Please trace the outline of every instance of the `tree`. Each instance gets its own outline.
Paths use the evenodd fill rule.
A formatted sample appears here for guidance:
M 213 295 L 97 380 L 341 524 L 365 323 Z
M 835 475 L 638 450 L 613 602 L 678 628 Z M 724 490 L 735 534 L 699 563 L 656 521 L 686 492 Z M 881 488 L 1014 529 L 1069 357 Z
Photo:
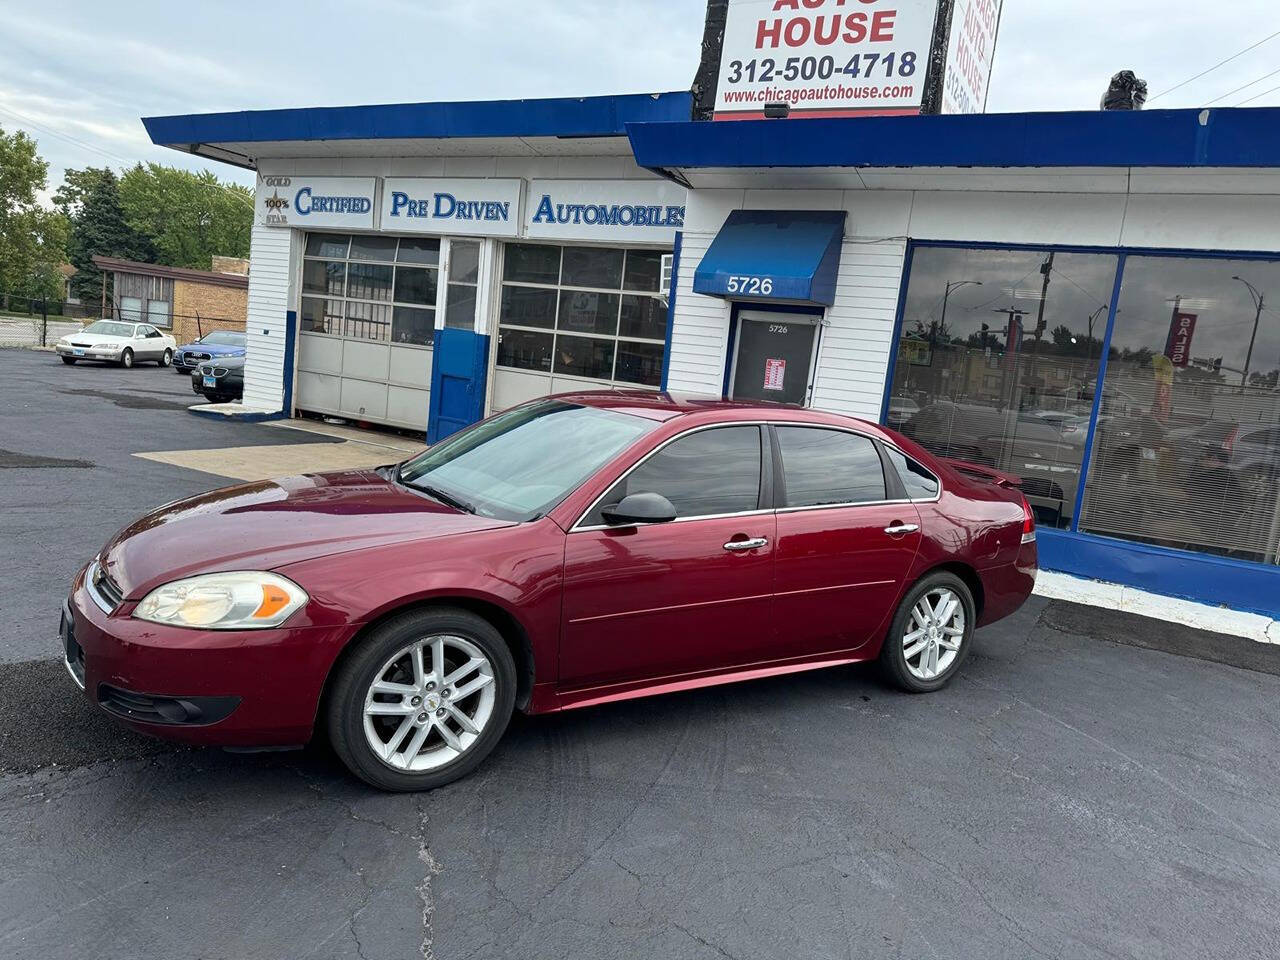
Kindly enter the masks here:
M 65 217 L 40 205 L 38 194 L 47 188 L 47 163 L 38 156 L 35 142 L 23 130 L 7 134 L 0 128 L 0 290 L 7 306 L 8 297 L 13 294 L 26 297 L 56 296 L 60 283 L 59 264 L 64 261 L 67 236 Z
M 70 261 L 78 270 L 71 282 L 73 292 L 85 303 L 97 303 L 102 299 L 103 274 L 91 259 L 96 255 L 145 262 L 155 262 L 154 248 L 149 239 L 128 224 L 121 205 L 118 180 L 112 170 L 89 168 L 82 171 L 68 170 L 64 186 L 55 197 L 71 214 L 71 227 L 68 248 Z
M 120 202 L 129 226 L 150 238 L 154 246 L 157 262 L 173 266 L 208 270 L 213 255 L 248 257 L 253 214 L 253 193 L 240 185 L 222 182 L 210 171 L 195 172 L 154 164 L 136 165 L 123 173 L 120 182 Z

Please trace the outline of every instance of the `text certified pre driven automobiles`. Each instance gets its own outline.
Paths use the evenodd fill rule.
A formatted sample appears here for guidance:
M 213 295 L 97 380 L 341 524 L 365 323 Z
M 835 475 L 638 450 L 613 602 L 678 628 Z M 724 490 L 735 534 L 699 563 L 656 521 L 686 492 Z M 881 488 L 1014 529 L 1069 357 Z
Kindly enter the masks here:
M 206 334 L 195 342 L 176 347 L 173 359 L 174 368 L 181 372 L 191 371 L 205 361 L 230 357 L 243 357 L 246 353 L 247 336 L 243 332 L 224 330 L 218 330 Z
M 303 744 L 322 730 L 351 771 L 380 788 L 411 791 L 445 784 L 473 770 L 496 745 L 515 709 L 535 714 L 877 658 L 893 682 L 909 692 L 936 691 L 954 676 L 970 651 L 975 627 L 1011 614 L 1030 594 L 1037 569 L 1034 519 L 1012 478 L 991 469 L 938 460 L 911 440 L 869 423 L 810 410 L 620 391 L 571 394 L 531 402 L 490 417 L 397 466 L 236 485 L 170 504 L 124 528 L 75 578 L 61 626 L 68 670 L 93 703 L 138 730 L 199 744 L 260 748 Z
M 62 337 L 55 345 L 55 351 L 64 364 L 72 365 L 81 360 L 113 363 L 126 368 L 132 367 L 137 362 L 154 362 L 163 367 L 169 366 L 174 356 L 175 338 L 163 333 L 151 324 L 102 319 L 87 325 L 79 332 Z
M 200 363 L 191 373 L 191 383 L 193 392 L 203 396 L 213 403 L 223 403 L 242 398 L 244 382 L 243 377 L 245 358 L 243 354 Z

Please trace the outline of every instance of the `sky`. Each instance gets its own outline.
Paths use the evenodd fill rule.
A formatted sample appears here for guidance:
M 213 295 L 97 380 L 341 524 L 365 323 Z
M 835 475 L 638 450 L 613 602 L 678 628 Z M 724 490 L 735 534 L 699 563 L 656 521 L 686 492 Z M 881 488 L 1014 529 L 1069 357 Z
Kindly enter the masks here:
M 592 95 L 688 89 L 698 61 L 706 0 L 359 0 L 340 3 L 221 0 L 188 2 L 0 0 L 0 129 L 23 128 L 35 138 L 50 167 L 49 195 L 58 186 L 64 168 L 155 161 L 203 169 L 209 163 L 149 144 L 141 116 L 300 106 Z M 1172 87 L 1280 30 L 1280 8 L 1274 0 L 1069 0 L 1005 0 L 992 77 L 988 111 L 1095 109 L 1112 73 L 1128 67 L 1147 80 L 1156 107 L 1232 106 L 1261 93 L 1250 106 L 1280 105 L 1280 35 L 1202 77 L 1163 96 Z M 252 173 L 214 164 L 219 176 L 252 185 Z

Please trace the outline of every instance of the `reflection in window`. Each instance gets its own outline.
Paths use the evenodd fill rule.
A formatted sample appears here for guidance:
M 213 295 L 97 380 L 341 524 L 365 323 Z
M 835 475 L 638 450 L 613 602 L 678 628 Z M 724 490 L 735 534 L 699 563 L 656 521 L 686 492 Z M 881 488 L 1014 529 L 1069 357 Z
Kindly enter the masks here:
M 886 493 L 883 467 L 873 442 L 868 438 L 839 431 L 799 427 L 776 427 L 785 480 L 785 506 L 796 507 L 874 502 L 884 501 Z
M 610 490 L 586 518 L 585 525 L 602 525 L 601 507 L 618 503 L 630 493 L 648 492 L 661 494 L 675 506 L 679 518 L 728 514 L 758 509 L 761 468 L 761 444 L 759 427 L 741 426 L 698 431 L 676 440 L 659 450 Z
M 1113 255 L 1038 251 L 984 250 L 919 246 L 914 249 L 886 423 L 911 437 L 934 453 L 996 467 L 1023 478 L 1023 489 L 1043 525 L 1070 527 L 1118 259 Z
M 1080 521 L 1083 531 L 1250 560 L 1276 564 L 1280 532 L 1280 319 L 1267 304 L 1280 301 L 1280 263 L 1270 261 L 1130 256 L 1126 261 Z

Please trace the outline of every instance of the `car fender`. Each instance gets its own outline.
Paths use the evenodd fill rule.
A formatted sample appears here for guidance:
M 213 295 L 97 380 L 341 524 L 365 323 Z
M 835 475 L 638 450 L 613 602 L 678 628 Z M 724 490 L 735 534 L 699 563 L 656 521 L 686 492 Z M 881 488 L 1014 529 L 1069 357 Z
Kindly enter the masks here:
M 565 535 L 555 523 L 545 519 L 430 540 L 376 546 L 288 564 L 276 570 L 301 585 L 329 616 L 342 619 L 354 627 L 353 636 L 364 626 L 406 607 L 454 599 L 488 604 L 503 610 L 526 634 L 539 682 L 554 680 L 557 674 Z

